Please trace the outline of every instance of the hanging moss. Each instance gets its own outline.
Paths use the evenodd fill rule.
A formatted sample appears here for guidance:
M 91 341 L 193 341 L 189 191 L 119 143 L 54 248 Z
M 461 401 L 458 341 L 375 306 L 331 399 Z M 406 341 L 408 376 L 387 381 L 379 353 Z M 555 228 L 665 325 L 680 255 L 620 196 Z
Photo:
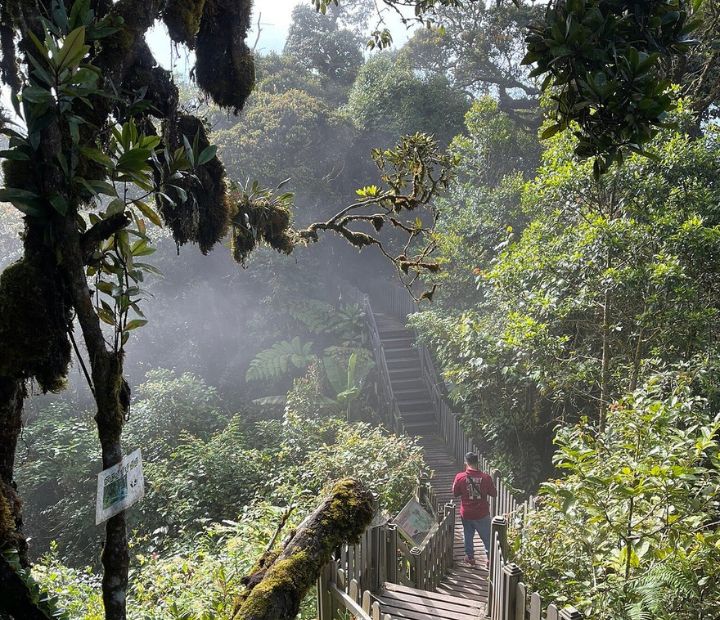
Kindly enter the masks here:
M 60 391 L 64 387 L 71 355 L 67 327 L 70 321 L 68 307 L 62 290 L 61 279 L 55 268 L 38 265 L 25 258 L 6 268 L 0 276 L 0 375 L 18 379 L 36 379 L 43 391 Z
M 210 161 L 197 168 L 194 173 L 198 180 L 188 179 L 174 184 L 181 185 L 187 194 L 186 200 L 170 188 L 168 192 L 176 202 L 175 206 L 163 201 L 158 205 L 164 220 L 173 232 L 174 239 L 180 246 L 190 242 L 197 243 L 204 255 L 223 238 L 229 227 L 231 207 L 228 195 L 224 167 L 217 157 L 213 157 Z M 210 145 L 203 122 L 194 116 L 182 115 L 168 132 L 167 141 L 175 149 L 183 144 L 183 135 L 192 144 L 197 134 L 199 153 Z
M 35 169 L 30 161 L 5 159 L 2 163 L 4 186 L 32 191 L 36 190 Z
M 199 31 L 197 36 L 195 77 L 200 88 L 209 95 L 219 106 L 239 111 L 254 88 L 255 80 L 255 70 L 252 52 L 244 41 L 249 30 L 252 8 L 252 0 L 206 0 Z
M 253 233 L 244 226 L 234 226 L 231 242 L 231 247 L 234 260 L 239 263 L 244 265 L 247 258 L 256 246 L 256 241 Z
M 163 20 L 167 27 L 172 40 L 178 43 L 182 43 L 191 48 L 195 48 L 196 37 L 199 30 L 205 4 L 205 0 L 168 0 L 163 13 Z
M 233 217 L 232 249 L 235 260 L 243 264 L 258 242 L 263 242 L 277 251 L 287 254 L 292 252 L 296 244 L 296 239 L 291 228 L 291 212 L 286 206 L 274 203 L 272 199 L 261 198 L 252 200 L 244 193 L 237 197 L 237 213 Z

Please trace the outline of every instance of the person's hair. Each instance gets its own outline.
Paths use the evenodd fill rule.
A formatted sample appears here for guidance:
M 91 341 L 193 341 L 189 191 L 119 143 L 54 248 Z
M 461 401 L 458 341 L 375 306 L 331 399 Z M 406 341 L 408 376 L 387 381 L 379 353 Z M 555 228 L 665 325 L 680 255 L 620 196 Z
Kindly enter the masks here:
M 470 452 L 465 455 L 465 462 L 469 465 L 473 466 L 474 465 L 478 465 L 478 455 L 472 452 Z

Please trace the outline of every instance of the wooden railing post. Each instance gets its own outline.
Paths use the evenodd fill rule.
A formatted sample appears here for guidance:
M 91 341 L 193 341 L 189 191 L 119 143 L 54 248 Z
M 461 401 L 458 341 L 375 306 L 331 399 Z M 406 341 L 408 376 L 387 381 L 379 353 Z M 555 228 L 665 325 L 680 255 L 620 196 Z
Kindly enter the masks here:
M 448 517 L 448 526 L 449 530 L 446 542 L 445 559 L 445 571 L 449 570 L 453 567 L 454 559 L 454 540 L 456 516 L 456 505 L 452 502 L 445 505 L 445 512 Z
M 420 476 L 417 489 L 417 495 L 416 499 L 419 504 L 423 506 L 429 506 L 428 487 L 429 478 Z M 433 506 L 432 514 L 435 515 L 435 510 Z
M 337 568 L 333 560 L 327 564 L 323 569 L 319 577 L 317 586 L 318 592 L 318 620 L 334 620 L 336 611 L 334 604 L 334 599 L 330 590 L 330 585 L 334 580 L 334 573 Z
M 518 616 L 516 611 L 518 602 L 517 595 L 517 588 L 522 578 L 522 570 L 514 563 L 503 565 L 502 570 L 503 586 L 502 590 L 503 594 L 502 601 L 502 613 L 500 617 L 504 620 L 515 620 Z M 525 604 L 523 599 L 523 609 Z
M 425 589 L 425 582 L 426 578 L 425 569 L 425 555 L 422 550 L 414 546 L 411 550 L 411 554 L 413 559 L 414 587 L 421 589 Z
M 497 531 L 499 538 L 501 550 L 504 559 L 507 559 L 508 552 L 507 531 L 508 522 L 504 516 L 496 516 L 492 519 L 491 526 L 491 541 L 494 540 L 494 535 Z
M 388 524 L 386 534 L 386 557 L 387 561 L 386 570 L 386 579 L 391 583 L 398 584 L 398 537 L 397 526 L 394 524 Z
M 376 577 L 374 590 L 378 591 L 387 580 L 387 530 L 387 523 L 375 528 L 375 533 L 374 542 L 376 550 L 376 566 L 375 575 Z
M 503 517 L 497 516 L 492 519 L 491 525 L 490 544 L 490 549 L 487 550 L 489 563 L 488 588 L 488 602 L 486 610 L 487 616 L 494 620 L 500 617 L 496 608 L 497 602 L 499 598 L 500 579 L 502 568 L 502 564 L 507 557 L 508 546 L 507 543 L 507 520 Z
M 494 486 L 497 491 L 497 497 L 491 498 L 490 505 L 490 513 L 492 517 L 501 516 L 498 512 L 498 497 L 500 494 L 500 472 L 498 469 L 494 469 L 491 474 Z

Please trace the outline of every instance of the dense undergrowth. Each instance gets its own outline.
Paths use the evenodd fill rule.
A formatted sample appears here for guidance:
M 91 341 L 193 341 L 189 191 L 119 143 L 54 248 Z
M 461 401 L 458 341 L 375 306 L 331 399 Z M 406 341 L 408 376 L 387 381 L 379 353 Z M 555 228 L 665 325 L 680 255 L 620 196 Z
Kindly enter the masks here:
M 378 511 L 394 515 L 410 497 L 425 468 L 421 450 L 410 438 L 398 437 L 365 422 L 347 422 L 342 408 L 328 406 L 318 374 L 311 369 L 307 375 L 296 380 L 283 413 L 268 416 L 251 404 L 241 411 L 228 410 L 214 389 L 193 375 L 157 370 L 138 389 L 139 398 L 134 409 L 139 428 L 127 433 L 128 448 L 134 447 L 139 433 L 147 440 L 148 432 L 154 436 L 153 449 L 145 453 L 146 497 L 132 512 L 134 571 L 131 617 L 152 619 L 229 617 L 245 576 L 262 553 L 287 511 L 286 533 L 299 524 L 336 479 L 354 475 L 378 495 Z M 96 446 L 86 431 L 89 412 L 74 416 L 68 406 L 51 406 L 38 414 L 38 423 L 28 426 L 26 462 L 19 469 L 19 479 L 25 490 L 34 551 L 42 554 L 33 573 L 37 581 L 59 597 L 59 605 L 73 618 L 102 618 L 95 572 L 101 540 L 93 519 Z M 306 617 L 311 618 L 314 600 L 308 603 Z
M 282 223 L 300 226 L 331 216 L 374 177 L 367 155 L 371 148 L 395 143 L 400 133 L 433 133 L 457 160 L 456 177 L 440 203 L 433 255 L 443 268 L 425 282 L 434 295 L 409 321 L 436 358 L 447 392 L 470 435 L 521 494 L 538 493 L 537 509 L 524 524 L 513 522 L 513 556 L 525 572 L 524 580 L 549 600 L 574 605 L 592 620 L 716 620 L 720 603 L 718 334 L 720 330 L 720 153 L 712 92 L 692 78 L 668 92 L 679 96 L 669 122 L 648 141 L 651 157 L 632 154 L 597 179 L 592 162 L 577 158 L 578 138 L 541 121 L 545 102 L 521 65 L 526 24 L 542 12 L 536 3 L 476 2 L 439 9 L 447 29 L 419 29 L 398 49 L 365 56 L 362 49 L 372 3 L 342 3 L 327 16 L 297 7 L 284 52 L 256 55 L 257 87 L 238 118 L 206 104 L 194 86 L 181 83 L 183 106 L 202 115 L 230 175 L 295 192 L 295 208 L 281 211 Z M 283 258 L 261 249 L 247 258 L 242 271 L 220 251 L 201 257 L 179 251 L 168 233 L 160 237 L 142 293 L 147 326 L 127 344 L 125 368 L 133 392 L 123 447 L 144 450 L 147 497 L 128 512 L 132 546 L 129 617 L 135 620 L 222 620 L 230 617 L 242 582 L 284 519 L 286 533 L 300 522 L 333 480 L 349 474 L 360 478 L 378 495 L 379 509 L 392 515 L 403 506 L 425 466 L 418 446 L 379 427 L 375 385 L 377 377 L 356 292 L 394 273 L 374 254 L 331 239 Z M 103 618 L 98 571 L 104 534 L 94 524 L 94 493 L 100 453 L 88 392 L 77 359 L 68 390 L 59 397 L 36 396 L 27 404 L 15 471 L 36 579 L 69 620 Z M 0 208 L 0 263 L 4 268 L 21 255 L 21 216 L 4 204 Z M 687 66 L 706 53 L 716 62 L 716 21 L 710 21 Z M 312 592 L 303 605 L 302 619 L 316 617 Z

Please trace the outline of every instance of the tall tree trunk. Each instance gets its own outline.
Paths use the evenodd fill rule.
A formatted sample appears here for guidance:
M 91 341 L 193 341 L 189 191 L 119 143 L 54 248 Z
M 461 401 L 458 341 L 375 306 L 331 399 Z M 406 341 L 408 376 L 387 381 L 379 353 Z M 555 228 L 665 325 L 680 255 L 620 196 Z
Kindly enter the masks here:
M 27 556 L 27 542 L 22 532 L 22 521 L 21 502 L 16 490 L 14 479 L 14 466 L 17 442 L 22 426 L 22 410 L 26 392 L 24 380 L 5 377 L 0 377 L 0 550 L 13 549 L 17 550 L 21 566 L 26 569 L 29 564 Z M 15 618 L 26 620 L 49 620 L 49 616 L 35 605 L 33 595 L 12 564 L 4 556 L 0 555 L 0 611 Z
M 129 404 L 130 391 L 123 377 L 122 352 L 109 349 L 105 341 L 98 316 L 93 306 L 86 278 L 80 236 L 71 217 L 66 219 L 64 253 L 66 273 L 72 298 L 88 353 L 91 369 L 92 387 L 97 409 L 95 418 L 101 445 L 103 470 L 115 465 L 122 461 L 121 434 Z M 104 570 L 102 588 L 106 620 L 124 620 L 126 616 L 126 593 L 128 584 L 129 556 L 125 513 L 121 512 L 106 522 L 106 537 L 102 554 L 102 561 Z
M 609 349 L 610 329 L 610 308 L 611 302 L 609 288 L 604 293 L 603 313 L 602 336 L 602 357 L 600 403 L 599 422 L 599 427 L 600 431 L 604 430 L 609 397 L 609 375 L 610 353 Z
M 26 393 L 24 381 L 0 376 L 0 492 L 3 496 L 4 504 L 9 508 L 14 525 L 12 536 L 12 546 L 17 549 L 22 565 L 28 566 L 27 551 L 27 543 L 22 533 L 22 522 L 21 503 L 15 491 L 16 487 L 14 480 L 14 467 L 17 442 L 22 426 L 22 416 L 23 404 Z M 5 544 L 9 541 L 0 541 Z
M 14 467 L 17 442 L 21 429 L 21 420 L 23 404 L 26 393 L 24 381 L 6 377 L 0 377 L 0 480 L 12 485 L 14 478 Z
M 633 358 L 633 364 L 631 378 L 629 386 L 629 391 L 634 392 L 637 388 L 640 371 L 640 367 L 642 359 L 644 339 L 644 327 L 641 327 L 638 336 L 635 350 Z
M 17 620 L 51 620 L 51 616 L 36 606 L 33 600 L 33 595 L 28 589 L 25 583 L 21 578 L 18 573 L 4 557 L 0 554 L 0 611 L 9 615 Z

